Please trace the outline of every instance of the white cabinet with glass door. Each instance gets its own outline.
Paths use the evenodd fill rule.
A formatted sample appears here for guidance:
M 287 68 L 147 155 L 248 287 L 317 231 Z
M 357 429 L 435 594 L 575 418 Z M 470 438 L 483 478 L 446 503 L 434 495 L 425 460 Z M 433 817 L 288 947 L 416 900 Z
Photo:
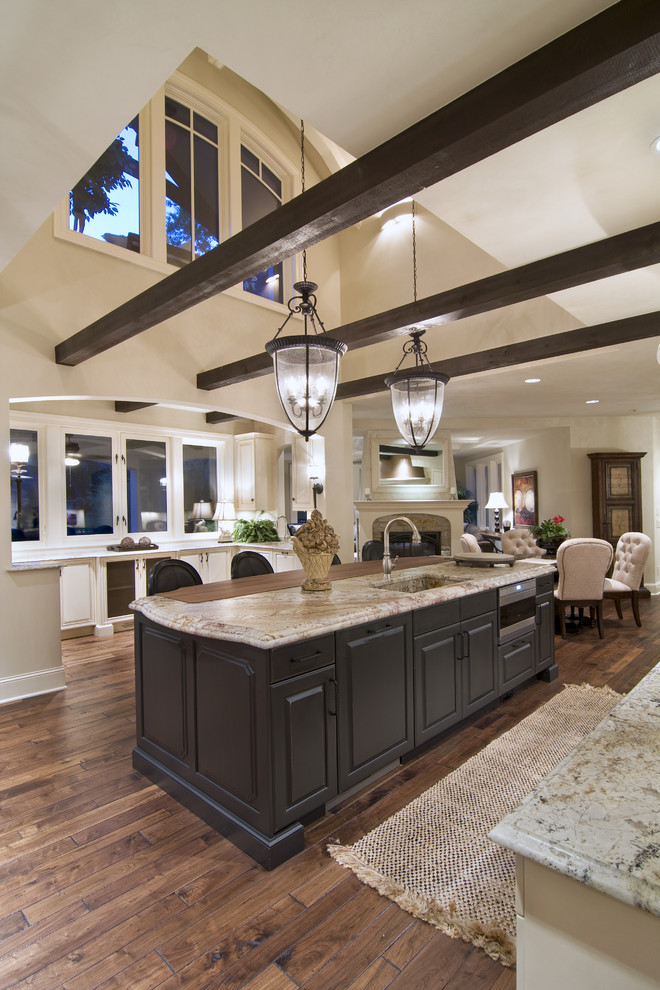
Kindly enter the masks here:
M 158 561 L 176 556 L 174 553 L 165 553 L 159 554 L 131 554 L 119 553 L 111 558 L 107 557 L 99 559 L 99 609 L 102 622 L 130 618 L 134 615 L 128 606 L 132 601 L 147 595 L 149 572 Z
M 236 436 L 236 499 L 238 511 L 273 511 L 273 486 L 272 482 L 273 466 L 273 437 L 267 434 L 251 433 Z

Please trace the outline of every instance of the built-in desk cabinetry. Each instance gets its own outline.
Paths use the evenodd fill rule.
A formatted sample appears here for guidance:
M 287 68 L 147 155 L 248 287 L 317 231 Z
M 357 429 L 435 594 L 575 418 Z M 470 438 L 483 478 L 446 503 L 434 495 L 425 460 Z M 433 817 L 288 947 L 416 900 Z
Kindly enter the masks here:
M 228 580 L 230 576 L 231 550 L 227 548 L 211 549 L 206 548 L 199 551 L 180 551 L 176 553 L 177 558 L 190 563 L 199 573 L 204 583 Z

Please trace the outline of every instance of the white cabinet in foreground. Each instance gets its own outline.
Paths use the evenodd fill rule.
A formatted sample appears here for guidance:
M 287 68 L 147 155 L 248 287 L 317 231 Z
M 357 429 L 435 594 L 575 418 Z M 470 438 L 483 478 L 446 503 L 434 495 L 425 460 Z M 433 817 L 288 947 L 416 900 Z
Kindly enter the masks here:
M 61 625 L 62 629 L 69 629 L 92 624 L 95 620 L 95 560 L 86 560 L 82 561 L 66 563 L 60 567 L 60 599 Z

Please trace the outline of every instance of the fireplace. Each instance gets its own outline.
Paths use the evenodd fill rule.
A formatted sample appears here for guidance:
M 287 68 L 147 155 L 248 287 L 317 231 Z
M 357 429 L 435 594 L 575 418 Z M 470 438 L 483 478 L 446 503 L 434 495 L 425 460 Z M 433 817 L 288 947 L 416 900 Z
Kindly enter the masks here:
M 361 555 L 362 544 L 371 539 L 382 540 L 385 528 L 389 520 L 402 515 L 411 519 L 417 527 L 423 539 L 427 537 L 440 548 L 439 553 L 448 556 L 460 552 L 460 538 L 464 531 L 463 520 L 463 511 L 470 504 L 468 500 L 449 499 L 427 500 L 405 500 L 389 499 L 387 500 L 360 501 L 355 503 L 358 514 L 357 544 Z M 390 538 L 392 542 L 408 542 L 411 538 L 411 529 L 404 523 L 395 523 L 390 530 Z

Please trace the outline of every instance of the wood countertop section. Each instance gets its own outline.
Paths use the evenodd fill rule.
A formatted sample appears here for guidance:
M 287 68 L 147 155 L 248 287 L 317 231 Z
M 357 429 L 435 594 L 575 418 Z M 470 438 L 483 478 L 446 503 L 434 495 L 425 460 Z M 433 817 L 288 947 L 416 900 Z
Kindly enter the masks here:
M 411 611 L 553 572 L 553 565 L 529 565 L 522 561 L 511 567 L 505 564 L 484 568 L 474 568 L 445 557 L 405 558 L 405 568 L 400 562 L 390 583 L 382 582 L 382 563 L 378 561 L 331 566 L 332 589 L 321 592 L 303 592 L 300 587 L 304 578 L 302 570 L 190 587 L 133 601 L 130 608 L 160 625 L 196 636 L 238 642 L 264 649 L 268 649 Z M 402 578 L 426 574 L 443 582 L 442 586 L 411 593 L 401 590 Z

